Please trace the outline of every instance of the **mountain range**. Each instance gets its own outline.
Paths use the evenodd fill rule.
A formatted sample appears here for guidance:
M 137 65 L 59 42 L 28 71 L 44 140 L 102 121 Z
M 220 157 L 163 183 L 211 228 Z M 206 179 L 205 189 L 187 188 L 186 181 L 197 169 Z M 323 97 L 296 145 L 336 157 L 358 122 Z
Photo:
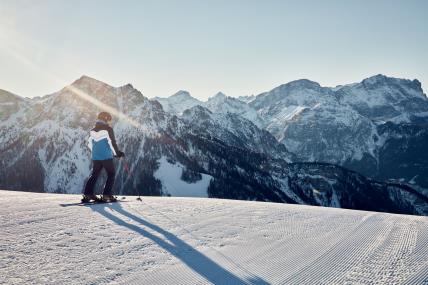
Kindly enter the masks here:
M 86 142 L 88 131 L 94 123 L 98 112 L 107 106 L 121 114 L 115 119 L 113 126 L 119 146 L 126 154 L 125 160 L 116 160 L 116 193 L 126 195 L 206 196 L 210 197 L 305 204 L 424 215 L 428 214 L 427 181 L 425 175 L 428 164 L 423 149 L 427 139 L 428 102 L 419 82 L 377 75 L 356 84 L 327 88 L 308 80 L 293 81 L 256 96 L 235 98 L 219 93 L 204 102 L 194 98 L 186 91 L 180 91 L 170 97 L 149 99 L 130 84 L 114 87 L 92 78 L 84 76 L 55 93 L 41 97 L 25 98 L 4 91 L 0 91 L 0 149 L 2 156 L 0 163 L 0 188 L 41 192 L 80 193 L 90 170 L 90 157 Z
M 192 105 L 201 105 L 216 113 L 233 113 L 238 114 L 251 121 L 259 127 L 268 131 L 291 152 L 296 155 L 298 161 L 325 162 L 340 165 L 375 179 L 407 183 L 416 187 L 428 188 L 428 154 L 424 149 L 428 140 L 428 100 L 422 89 L 419 81 L 394 78 L 381 75 L 376 75 L 357 83 L 334 87 L 322 87 L 317 83 L 306 79 L 293 81 L 258 95 L 236 98 L 216 95 L 203 102 L 190 97 L 187 92 L 186 106 L 180 106 L 177 99 L 169 100 L 173 97 L 157 99 L 163 106 L 174 105 L 175 109 L 171 111 L 178 115 L 185 109 Z

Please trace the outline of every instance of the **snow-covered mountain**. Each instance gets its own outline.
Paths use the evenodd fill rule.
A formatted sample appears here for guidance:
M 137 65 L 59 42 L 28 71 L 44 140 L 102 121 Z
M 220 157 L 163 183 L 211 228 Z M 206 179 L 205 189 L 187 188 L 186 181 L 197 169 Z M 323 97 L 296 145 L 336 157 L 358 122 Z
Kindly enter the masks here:
M 204 107 L 197 105 L 183 112 L 181 119 L 188 123 L 197 133 L 207 136 L 213 136 L 225 143 L 231 146 L 238 147 L 242 147 L 277 158 L 290 162 L 294 159 L 294 155 L 287 151 L 284 145 L 278 143 L 274 137 L 268 132 L 259 128 L 249 120 L 247 120 L 237 114 L 232 112 L 220 113 L 215 113 Z
M 155 97 L 153 98 L 161 103 L 165 111 L 175 114 L 180 114 L 185 110 L 194 106 L 202 104 L 202 102 L 195 98 L 191 96 L 189 92 L 182 90 L 181 90 L 167 98 Z
M 209 109 L 212 113 L 221 114 L 225 114 L 232 113 L 237 114 L 244 118 L 249 120 L 259 127 L 263 126 L 263 121 L 254 108 L 250 107 L 247 103 L 233 97 L 228 96 L 221 92 L 219 92 L 205 101 L 201 101 L 193 97 L 187 91 L 180 91 L 166 98 L 157 97 L 153 98 L 161 103 L 165 111 L 172 113 L 176 115 L 181 115 L 183 111 L 197 105 Z
M 360 160 L 366 154 L 374 156 L 377 142 L 381 143 L 377 136 L 375 124 L 348 105 L 340 102 L 331 88 L 321 87 L 318 83 L 307 80 L 298 80 L 280 86 L 268 92 L 262 93 L 249 103 L 262 117 L 266 123 L 265 128 L 297 155 L 301 161 L 317 161 L 341 164 L 349 160 Z
M 261 94 L 252 99 L 249 105 L 256 109 L 266 123 L 265 128 L 271 133 L 302 161 L 310 161 L 327 162 L 342 165 L 377 179 L 394 179 L 428 188 L 428 181 L 424 173 L 428 165 L 428 160 L 421 144 L 428 142 L 427 130 L 428 114 L 428 100 L 422 89 L 419 81 L 393 78 L 382 75 L 377 75 L 356 83 L 333 88 L 321 87 L 318 83 L 307 80 L 299 80 L 288 83 Z M 386 159 L 394 153 L 399 153 L 403 147 L 409 155 L 400 155 L 400 159 Z M 402 145 L 396 144 L 399 139 Z
M 362 82 L 341 87 L 337 89 L 335 93 L 339 101 L 343 103 L 351 106 L 362 115 L 370 119 L 378 124 L 383 124 L 384 122 L 403 123 L 410 123 L 422 121 L 428 122 L 428 100 L 421 87 L 421 83 L 417 80 L 408 80 L 389 77 L 380 74 L 366 79 L 365 78 Z
M 248 103 L 255 99 L 256 95 L 247 95 L 245 96 L 238 96 L 237 98 L 241 101 L 246 102 L 244 103 Z
M 290 82 L 258 95 L 244 96 L 233 98 L 220 93 L 204 102 L 200 101 L 194 104 L 206 107 L 214 114 L 226 114 L 233 113 L 251 121 L 260 128 L 267 130 L 291 152 L 295 154 L 298 161 L 314 161 L 338 164 L 359 172 L 376 179 L 403 182 L 428 189 L 428 176 L 424 174 L 428 167 L 428 159 L 424 146 L 428 141 L 428 100 L 422 89 L 419 81 L 394 78 L 378 74 L 360 82 L 333 87 L 321 87 L 318 83 L 304 79 Z M 167 107 L 171 99 L 165 99 L 161 104 Z M 179 109 L 184 110 L 186 106 Z
M 213 114 L 228 114 L 233 113 L 251 121 L 260 128 L 268 131 L 291 152 L 295 154 L 298 161 L 312 161 L 338 164 L 357 171 L 375 179 L 405 182 L 420 187 L 428 189 L 428 176 L 424 174 L 428 167 L 428 159 L 424 147 L 428 140 L 428 100 L 422 89 L 419 81 L 394 78 L 381 75 L 375 75 L 360 82 L 330 88 L 321 86 L 315 82 L 304 79 L 290 82 L 258 95 L 244 96 L 237 98 L 227 96 L 221 92 L 204 102 L 192 98 L 193 105 L 186 104 L 190 99 L 183 100 L 183 106 L 173 96 L 162 100 L 161 105 L 175 114 L 182 115 L 185 109 L 198 105 L 208 108 Z M 169 107 L 172 103 L 180 107 L 178 113 Z
M 53 94 L 32 99 L 23 99 L 7 95 L 1 97 L 0 149 L 2 156 L 0 163 L 0 187 L 7 189 L 70 193 L 80 193 L 90 170 L 90 158 L 86 143 L 88 131 L 94 124 L 96 113 L 108 107 L 127 116 L 115 116 L 113 126 L 120 147 L 126 154 L 125 160 L 117 160 L 116 192 L 122 194 L 197 196 L 309 204 L 336 207 L 418 214 L 428 214 L 427 197 L 411 188 L 398 184 L 377 182 L 338 166 L 319 163 L 292 163 L 294 156 L 268 132 L 240 115 L 231 112 L 215 113 L 202 106 L 195 106 L 182 112 L 180 116 L 165 111 L 157 100 L 149 100 L 129 84 L 119 87 L 114 87 L 94 79 L 84 76 L 72 84 Z M 16 111 L 11 113 L 4 112 L 11 103 L 16 105 Z
M 259 127 L 263 127 L 263 121 L 256 111 L 247 104 L 233 97 L 227 96 L 223 93 L 219 92 L 215 96 L 211 97 L 205 102 L 201 105 L 207 108 L 214 113 L 222 114 L 226 114 L 231 113 L 237 114 L 244 118 L 249 120 Z
M 123 202 L 82 206 L 76 206 L 79 195 L 48 194 L 0 191 L 0 237 L 1 251 L 0 284 L 202 284 L 400 284 L 424 284 L 428 275 L 428 218 L 424 217 L 327 208 L 298 205 L 217 199 L 191 198 L 143 197 L 142 202 L 136 201 L 134 197 L 127 197 Z

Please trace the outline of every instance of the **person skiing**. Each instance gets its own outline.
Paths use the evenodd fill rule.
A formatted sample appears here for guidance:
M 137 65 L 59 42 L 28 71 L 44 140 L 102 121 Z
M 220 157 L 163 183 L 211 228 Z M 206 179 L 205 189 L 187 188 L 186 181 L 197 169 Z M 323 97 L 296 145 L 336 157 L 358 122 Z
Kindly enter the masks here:
M 115 202 L 116 198 L 112 194 L 112 189 L 115 177 L 115 168 L 113 162 L 113 157 L 117 157 L 119 158 L 124 157 L 124 153 L 118 149 L 113 130 L 109 123 L 111 123 L 112 117 L 108 112 L 100 112 L 97 117 L 97 121 L 94 128 L 90 131 L 90 135 L 88 141 L 88 146 L 92 154 L 92 161 L 93 165 L 92 172 L 85 186 L 83 194 L 82 202 L 98 201 L 109 202 Z M 94 193 L 94 187 L 100 173 L 103 168 L 105 169 L 108 175 L 101 198 L 98 198 Z

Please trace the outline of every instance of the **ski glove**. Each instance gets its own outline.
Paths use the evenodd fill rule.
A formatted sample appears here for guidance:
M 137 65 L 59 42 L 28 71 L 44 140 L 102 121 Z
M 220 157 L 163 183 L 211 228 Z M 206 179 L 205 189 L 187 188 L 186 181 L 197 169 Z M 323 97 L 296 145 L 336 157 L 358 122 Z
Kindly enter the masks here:
M 125 156 L 124 152 L 120 151 L 118 151 L 116 155 L 116 157 L 121 158 L 119 157 L 124 157 Z

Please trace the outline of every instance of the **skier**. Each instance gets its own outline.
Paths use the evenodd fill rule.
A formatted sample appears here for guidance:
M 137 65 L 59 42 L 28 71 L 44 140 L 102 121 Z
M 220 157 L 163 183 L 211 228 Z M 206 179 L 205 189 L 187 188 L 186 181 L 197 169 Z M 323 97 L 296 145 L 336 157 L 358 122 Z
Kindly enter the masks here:
M 98 201 L 107 202 L 115 202 L 116 198 L 112 194 L 112 189 L 115 177 L 115 170 L 113 162 L 113 157 L 117 157 L 119 158 L 124 157 L 124 153 L 118 149 L 112 127 L 108 124 L 111 123 L 112 117 L 108 112 L 102 112 L 98 114 L 98 119 L 94 127 L 90 132 L 90 136 L 88 140 L 88 146 L 92 153 L 92 159 L 93 167 L 92 172 L 85 186 L 83 194 L 82 202 Z M 108 177 L 103 191 L 103 195 L 99 199 L 94 193 L 94 187 L 100 173 L 103 168 L 106 170 Z

